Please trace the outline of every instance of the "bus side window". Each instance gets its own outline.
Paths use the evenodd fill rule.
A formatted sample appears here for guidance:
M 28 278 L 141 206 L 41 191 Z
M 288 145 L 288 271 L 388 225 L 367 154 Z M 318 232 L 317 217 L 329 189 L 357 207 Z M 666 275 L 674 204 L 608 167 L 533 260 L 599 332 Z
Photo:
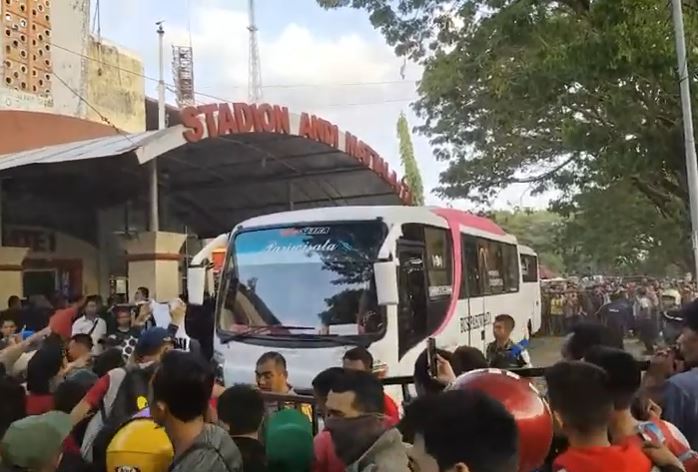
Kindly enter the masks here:
M 505 276 L 505 292 L 517 292 L 519 289 L 519 277 L 518 254 L 516 246 L 504 243 L 503 248 L 505 270 L 504 274 Z
M 424 226 L 424 230 L 427 261 L 428 298 L 427 303 L 428 317 L 427 330 L 430 334 L 436 331 L 442 324 L 447 314 L 453 289 L 453 257 L 451 235 L 447 229 L 428 226 Z
M 503 244 L 495 241 L 489 241 L 488 262 L 488 278 L 489 292 L 493 294 L 500 294 L 504 292 L 505 276 L 505 268 L 503 256 Z
M 461 280 L 461 284 L 460 297 L 461 299 L 481 296 L 483 291 L 480 275 L 480 269 L 478 259 L 478 250 L 476 240 L 473 236 L 462 235 L 463 259 L 463 276 Z
M 479 275 L 482 286 L 482 295 L 491 294 L 489 276 L 489 244 L 488 240 L 477 238 L 477 248 Z
M 443 229 L 426 226 L 424 229 L 425 243 L 428 261 L 426 265 L 428 270 L 429 298 L 433 300 L 443 297 L 450 297 L 452 290 L 452 257 L 450 239 L 448 231 Z
M 522 272 L 522 276 L 523 282 L 527 282 L 529 283 L 538 281 L 538 266 L 537 257 L 530 255 L 522 254 L 521 257 Z

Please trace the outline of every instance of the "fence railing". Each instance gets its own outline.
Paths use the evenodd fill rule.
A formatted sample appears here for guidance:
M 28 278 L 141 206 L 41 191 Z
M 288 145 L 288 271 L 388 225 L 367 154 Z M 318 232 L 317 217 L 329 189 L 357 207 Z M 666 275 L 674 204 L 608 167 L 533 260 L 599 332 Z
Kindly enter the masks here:
M 302 411 L 303 405 L 307 405 L 312 413 L 311 418 L 313 430 L 313 434 L 317 433 L 322 420 L 321 413 L 317 407 L 317 402 L 310 389 L 297 389 L 297 394 L 279 394 L 267 392 L 262 392 L 262 396 L 267 404 L 276 404 L 277 409 L 293 408 Z M 403 398 L 409 401 L 412 395 L 409 391 L 409 385 L 415 384 L 413 376 L 397 376 L 381 379 L 384 386 L 400 386 L 402 390 Z M 508 369 L 512 372 L 524 378 L 537 379 L 542 382 L 545 373 L 546 367 L 534 367 L 530 368 L 522 368 Z M 642 371 L 646 371 L 649 366 L 649 361 L 638 361 Z

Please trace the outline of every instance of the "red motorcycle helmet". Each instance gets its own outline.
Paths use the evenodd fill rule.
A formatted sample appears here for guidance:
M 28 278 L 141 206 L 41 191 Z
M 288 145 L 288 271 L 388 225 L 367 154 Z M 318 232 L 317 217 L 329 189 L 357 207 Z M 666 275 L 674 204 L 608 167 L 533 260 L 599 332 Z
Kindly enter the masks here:
M 519 472 L 530 472 L 535 470 L 543 464 L 551 446 L 553 435 L 553 418 L 548 405 L 540 393 L 528 380 L 508 371 L 490 368 L 471 371 L 458 377 L 450 389 L 475 389 L 483 392 L 502 403 L 515 419 L 519 430 Z

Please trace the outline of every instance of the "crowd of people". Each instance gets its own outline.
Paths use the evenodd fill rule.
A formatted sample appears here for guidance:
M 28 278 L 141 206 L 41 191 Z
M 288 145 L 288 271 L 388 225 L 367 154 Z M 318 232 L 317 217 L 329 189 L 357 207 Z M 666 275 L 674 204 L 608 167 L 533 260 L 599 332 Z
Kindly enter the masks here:
M 398 398 L 385 388 L 368 349 L 357 346 L 346 349 L 340 364 L 319 372 L 310 386 L 291 386 L 285 357 L 272 351 L 260 355 L 249 383 L 223 386 L 209 357 L 201 347 L 206 339 L 177 342 L 189 313 L 181 299 L 168 304 L 168 326 L 158 326 L 146 289 L 139 289 L 138 303 L 102 309 L 98 296 L 54 306 L 34 301 L 28 308 L 15 298 L 0 316 L 0 471 L 230 472 L 245 471 L 313 472 L 368 471 L 477 472 L 698 471 L 698 347 L 698 302 L 688 303 L 674 314 L 681 324 L 676 344 L 656 352 L 645 374 L 631 354 L 623 350 L 623 334 L 606 314 L 568 322 L 560 362 L 545 369 L 545 392 L 538 392 L 527 380 L 512 373 L 532 365 L 525 347 L 511 339 L 515 319 L 505 313 L 495 317 L 492 329 L 494 338 L 484 353 L 474 347 L 420 352 L 414 363 L 412 394 Z M 600 306 L 610 313 L 611 299 Z
M 542 287 L 542 312 L 543 322 L 540 334 L 558 336 L 564 335 L 577 323 L 582 320 L 591 320 L 600 321 L 624 337 L 635 335 L 644 345 L 647 354 L 652 354 L 657 346 L 662 343 L 671 344 L 675 342 L 681 328 L 681 321 L 678 317 L 680 308 L 697 298 L 695 284 L 681 280 L 663 281 L 642 278 L 636 281 L 616 277 L 597 280 L 582 282 L 577 279 L 546 281 Z

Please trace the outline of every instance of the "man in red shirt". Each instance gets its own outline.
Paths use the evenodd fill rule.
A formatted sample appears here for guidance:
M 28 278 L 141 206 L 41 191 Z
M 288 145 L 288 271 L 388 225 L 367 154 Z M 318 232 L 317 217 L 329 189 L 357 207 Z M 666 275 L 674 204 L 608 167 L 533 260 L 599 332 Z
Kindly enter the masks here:
M 698 472 L 698 454 L 692 450 L 683 434 L 673 425 L 658 418 L 642 421 L 634 417 L 631 411 L 631 405 L 635 396 L 641 385 L 641 369 L 631 354 L 619 349 L 596 346 L 585 357 L 585 361 L 597 365 L 606 371 L 609 379 L 609 388 L 614 398 L 614 409 L 609 426 L 609 434 L 613 444 L 622 445 L 628 445 L 633 444 L 641 447 L 646 440 L 663 444 L 682 462 L 687 472 Z
M 362 371 L 374 373 L 374 360 L 371 354 L 367 349 L 357 346 L 345 352 L 343 359 L 343 366 L 345 369 Z M 386 394 L 384 396 L 384 410 L 386 417 L 391 420 L 393 425 L 398 423 L 400 418 L 398 406 L 390 396 Z
M 173 348 L 173 340 L 168 331 L 163 328 L 155 327 L 142 333 L 134 350 L 136 365 L 128 368 L 118 368 L 110 371 L 96 382 L 71 412 L 71 419 L 75 425 L 87 417 L 90 411 L 104 410 L 100 413 L 95 414 L 89 422 L 83 439 L 82 450 L 83 457 L 89 461 L 93 461 L 93 443 L 104 424 L 103 417 L 109 418 L 113 415 L 117 397 L 123 385 L 133 388 L 132 384 L 124 382 L 128 375 L 135 375 L 135 371 L 140 370 L 147 376 L 151 376 L 155 373 L 157 363 L 165 353 Z M 131 392 L 137 398 L 130 398 L 129 402 L 133 401 L 135 405 L 131 404 L 128 408 L 142 409 L 148 406 L 146 396 L 140 395 L 136 392 Z
M 547 369 L 545 376 L 551 408 L 556 419 L 569 442 L 569 448 L 555 459 L 553 466 L 554 472 L 586 472 L 590 471 L 603 472 L 650 472 L 654 467 L 652 462 L 642 449 L 635 445 L 611 445 L 608 436 L 608 428 L 614 405 L 614 398 L 609 388 L 608 377 L 603 369 L 593 364 L 579 361 L 566 362 L 562 361 Z M 678 465 L 678 470 L 684 470 L 676 458 L 669 454 L 674 462 L 670 463 L 655 464 L 661 466 Z

